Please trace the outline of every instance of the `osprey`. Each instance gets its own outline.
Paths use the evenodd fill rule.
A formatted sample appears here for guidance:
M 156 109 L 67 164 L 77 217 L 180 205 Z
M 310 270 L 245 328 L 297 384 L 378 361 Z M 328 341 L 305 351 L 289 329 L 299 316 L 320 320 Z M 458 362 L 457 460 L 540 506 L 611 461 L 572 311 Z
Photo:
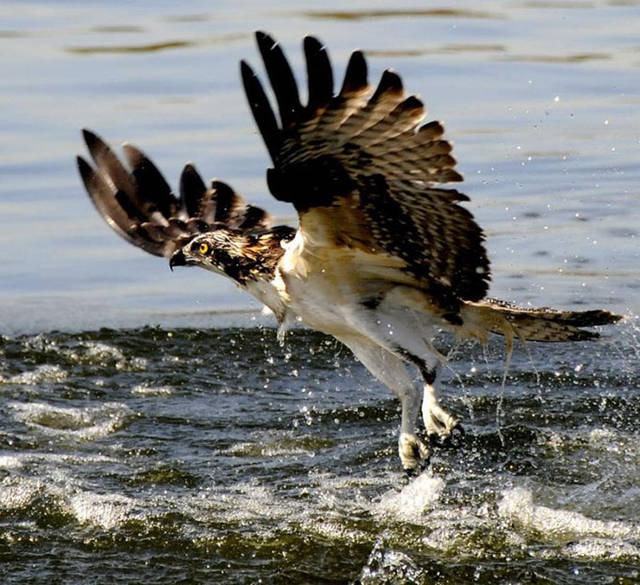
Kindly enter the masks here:
M 299 215 L 299 227 L 275 226 L 266 211 L 250 205 L 228 185 L 215 179 L 207 186 L 192 164 L 184 166 L 177 197 L 159 171 L 140 150 L 126 143 L 123 147 L 128 169 L 96 134 L 84 129 L 84 137 L 95 166 L 78 157 L 78 168 L 87 191 L 104 220 L 124 239 L 152 254 L 169 258 L 170 266 L 199 266 L 229 278 L 272 310 L 282 330 L 295 321 L 332 335 L 348 347 L 370 372 L 398 396 L 402 409 L 398 449 L 403 468 L 411 473 L 427 462 L 430 450 L 415 434 L 420 409 L 429 437 L 447 439 L 460 422 L 440 406 L 436 394 L 436 374 L 443 359 L 431 343 L 438 329 L 485 343 L 490 332 L 505 336 L 509 353 L 514 339 L 555 342 L 594 339 L 598 334 L 582 328 L 616 322 L 620 317 L 604 310 L 566 311 L 521 308 L 486 297 L 491 274 L 482 231 L 468 210 L 460 204 L 469 198 L 457 190 L 439 184 L 462 181 L 441 123 L 435 121 L 419 126 L 426 110 L 418 97 L 405 95 L 401 78 L 393 70 L 385 70 L 374 92 L 368 83 L 366 61 L 361 51 L 352 52 L 340 90 L 336 94 L 331 64 L 325 47 L 315 37 L 304 38 L 309 98 L 302 104 L 294 76 L 280 46 L 267 34 L 258 31 L 256 38 L 279 111 L 277 117 L 259 79 L 245 60 L 240 65 L 245 94 L 274 166 L 266 171 L 269 190 L 276 199 L 292 203 Z M 406 366 L 415 366 L 423 381 L 415 384 Z

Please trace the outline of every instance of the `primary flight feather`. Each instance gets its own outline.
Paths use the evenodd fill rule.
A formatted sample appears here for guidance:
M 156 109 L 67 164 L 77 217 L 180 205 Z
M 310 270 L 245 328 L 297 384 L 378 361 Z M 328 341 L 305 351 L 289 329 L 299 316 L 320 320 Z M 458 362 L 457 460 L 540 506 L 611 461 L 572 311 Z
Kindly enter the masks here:
M 207 185 L 192 165 L 184 166 L 177 197 L 153 163 L 136 147 L 124 145 L 127 168 L 93 131 L 82 131 L 94 165 L 78 157 L 78 169 L 90 198 L 109 225 L 126 240 L 150 253 L 170 258 L 170 266 L 199 266 L 228 277 L 268 306 L 275 314 L 282 330 L 295 321 L 332 335 L 348 346 L 366 367 L 399 397 L 403 409 L 398 447 L 403 467 L 412 472 L 427 461 L 430 449 L 415 435 L 420 409 L 428 435 L 447 438 L 459 423 L 439 405 L 435 391 L 436 376 L 442 357 L 431 344 L 435 332 L 445 328 L 459 338 L 473 338 L 485 343 L 490 332 L 505 335 L 509 352 L 514 339 L 541 341 L 576 341 L 596 338 L 597 333 L 583 328 L 616 322 L 620 317 L 604 310 L 570 311 L 519 308 L 486 297 L 491 275 L 482 230 L 463 204 L 469 197 L 441 184 L 462 181 L 440 122 L 421 123 L 425 113 L 423 104 L 416 96 L 406 96 L 400 76 L 391 70 L 384 71 L 375 90 L 369 85 L 366 61 L 361 51 L 352 53 L 340 90 L 336 93 L 331 65 L 326 48 L 313 36 L 303 39 L 308 81 L 308 103 L 302 104 L 295 78 L 281 47 L 267 34 L 258 31 L 256 38 L 278 109 L 277 116 L 257 74 L 242 60 L 241 74 L 248 102 L 274 166 L 267 170 L 267 186 L 276 199 L 292 203 L 299 215 L 299 228 L 272 225 L 272 218 L 263 210 L 250 205 L 228 185 L 216 179 Z M 423 381 L 420 388 L 413 382 L 406 365 L 416 366 Z

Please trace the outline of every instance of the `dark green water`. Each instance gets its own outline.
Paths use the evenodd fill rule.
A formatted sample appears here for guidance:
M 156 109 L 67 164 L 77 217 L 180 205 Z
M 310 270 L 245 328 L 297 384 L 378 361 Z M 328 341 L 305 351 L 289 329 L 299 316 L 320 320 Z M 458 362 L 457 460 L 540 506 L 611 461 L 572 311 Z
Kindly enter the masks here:
M 640 383 L 636 374 L 639 347 L 637 326 L 626 322 L 607 338 L 590 344 L 531 346 L 531 358 L 518 351 L 503 391 L 501 349 L 497 340 L 485 354 L 476 346 L 462 346 L 450 363 L 457 375 L 445 372 L 444 401 L 464 421 L 467 434 L 459 449 L 436 449 L 431 468 L 409 484 L 404 481 L 395 452 L 399 409 L 387 390 L 371 382 L 365 370 L 331 339 L 297 330 L 279 347 L 272 329 L 173 330 L 150 328 L 6 337 L 0 341 L 0 572 L 3 583 L 292 583 L 433 584 L 492 583 L 632 584 L 640 582 Z

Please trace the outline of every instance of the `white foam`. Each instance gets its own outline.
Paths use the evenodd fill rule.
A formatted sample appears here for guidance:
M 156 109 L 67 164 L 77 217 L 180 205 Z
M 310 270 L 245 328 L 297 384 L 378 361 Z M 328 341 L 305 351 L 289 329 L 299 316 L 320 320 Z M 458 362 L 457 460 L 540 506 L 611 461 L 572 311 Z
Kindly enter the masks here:
M 120 403 L 105 403 L 95 407 L 63 407 L 55 406 L 45 403 L 19 403 L 15 402 L 8 405 L 15 413 L 15 418 L 19 421 L 50 433 L 75 436 L 79 438 L 88 439 L 109 434 L 119 430 L 134 413 L 125 405 Z
M 29 505 L 30 502 L 40 494 L 43 488 L 43 483 L 37 480 L 26 478 L 22 478 L 18 481 L 10 476 L 4 478 L 0 485 L 0 510 L 8 511 L 25 508 Z
M 610 429 L 599 428 L 595 428 L 589 432 L 588 439 L 591 444 L 595 446 L 600 446 L 604 444 L 606 448 L 607 447 L 619 438 L 615 432 Z
M 345 526 L 338 520 L 334 521 L 328 520 L 320 520 L 317 518 L 309 518 L 307 521 L 302 523 L 307 532 L 318 535 L 331 541 L 340 540 L 351 544 L 359 542 L 362 543 L 368 542 L 369 538 L 366 532 L 350 527 Z
M 270 457 L 275 458 L 294 457 L 304 455 L 312 457 L 316 454 L 312 451 L 295 445 L 273 443 L 261 444 L 250 442 L 238 442 L 224 451 L 234 456 L 255 457 Z
M 399 491 L 391 490 L 385 493 L 373 512 L 385 516 L 391 516 L 401 520 L 412 522 L 420 522 L 426 509 L 434 504 L 439 498 L 446 484 L 441 478 L 432 476 L 429 472 L 424 472 Z
M 143 370 L 147 368 L 148 364 L 148 360 L 136 357 L 130 359 L 118 348 L 102 342 L 89 341 L 85 341 L 71 349 L 66 349 L 60 350 L 60 353 L 72 361 L 79 363 L 86 363 L 104 365 L 113 365 L 120 370 Z
M 22 467 L 23 465 L 22 461 L 17 457 L 10 455 L 0 455 L 0 469 L 13 469 Z
M 119 362 L 126 363 L 126 358 L 122 351 L 115 347 L 101 342 L 88 341 L 84 341 L 70 349 L 61 349 L 60 353 L 72 361 L 81 363 L 86 362 L 94 363 Z
M 22 477 L 6 477 L 0 484 L 0 510 L 11 511 L 30 508 L 36 500 L 44 496 L 53 497 L 59 506 L 65 511 L 73 515 L 79 523 L 89 523 L 109 530 L 118 526 L 135 515 L 137 504 L 136 500 L 117 494 L 104 495 L 86 491 L 79 491 L 68 482 L 69 478 L 56 478 L 38 479 Z
M 49 365 L 45 364 L 36 367 L 34 370 L 20 373 L 3 380 L 1 380 L 12 384 L 29 385 L 34 385 L 47 382 L 57 382 L 65 380 L 68 376 L 68 373 L 58 365 Z
M 136 502 L 134 499 L 115 494 L 107 495 L 90 492 L 81 492 L 72 496 L 68 500 L 68 504 L 71 511 L 79 523 L 88 523 L 99 526 L 107 530 L 115 528 L 119 526 L 125 521 L 132 517 Z
M 534 504 L 532 492 L 523 488 L 514 488 L 503 493 L 503 497 L 498 508 L 499 516 L 516 523 L 525 530 L 535 531 L 552 541 L 558 541 L 573 540 L 588 537 L 596 537 L 620 540 L 621 539 L 640 538 L 640 526 L 618 521 L 603 521 L 590 518 L 578 512 L 567 510 L 560 510 Z
M 602 539 L 588 538 L 576 543 L 572 543 L 564 547 L 562 553 L 567 557 L 587 560 L 612 561 L 627 561 L 632 558 L 640 561 L 640 548 L 628 542 L 613 541 L 610 539 Z
M 379 537 L 370 554 L 366 564 L 363 568 L 357 582 L 363 585 L 382 585 L 392 583 L 401 583 L 405 585 L 411 585 L 425 582 L 426 575 L 406 553 L 386 548 L 383 537 Z
M 156 386 L 145 383 L 142 383 L 135 386 L 131 389 L 131 393 L 133 394 L 149 396 L 168 396 L 173 394 L 174 390 L 171 386 L 164 385 L 160 385 Z
M 122 361 L 126 360 L 125 355 L 119 349 L 107 344 L 99 342 L 82 342 L 82 346 L 86 348 L 86 357 L 95 358 L 102 361 L 105 360 Z

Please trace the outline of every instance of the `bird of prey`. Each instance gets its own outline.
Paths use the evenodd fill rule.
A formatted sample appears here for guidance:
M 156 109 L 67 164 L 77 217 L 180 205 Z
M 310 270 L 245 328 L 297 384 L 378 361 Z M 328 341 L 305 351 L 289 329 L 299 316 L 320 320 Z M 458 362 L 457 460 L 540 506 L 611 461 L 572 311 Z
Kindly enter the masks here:
M 406 95 L 399 74 L 386 69 L 374 90 L 367 81 L 367 64 L 361 50 L 351 54 L 340 90 L 335 91 L 332 67 L 325 46 L 312 36 L 304 39 L 308 88 L 307 102 L 301 101 L 296 80 L 280 45 L 268 34 L 257 32 L 257 43 L 278 108 L 277 116 L 258 76 L 244 60 L 239 64 L 247 100 L 274 166 L 265 174 L 269 190 L 276 199 L 292 203 L 299 217 L 298 227 L 274 226 L 268 213 L 249 204 L 227 184 L 214 179 L 208 186 L 190 163 L 184 167 L 177 197 L 153 163 L 138 149 L 127 143 L 123 147 L 128 169 L 95 133 L 84 129 L 84 137 L 94 165 L 78 156 L 79 171 L 88 193 L 100 214 L 120 236 L 151 254 L 168 258 L 171 266 L 199 266 L 229 278 L 272 310 L 283 330 L 296 321 L 335 337 L 349 348 L 368 370 L 398 396 L 402 409 L 398 448 L 402 466 L 411 473 L 427 462 L 430 450 L 416 435 L 420 409 L 428 435 L 445 439 L 460 423 L 440 406 L 436 393 L 436 377 L 443 358 L 431 344 L 436 331 L 446 330 L 458 338 L 471 338 L 485 343 L 490 332 L 505 336 L 509 353 L 514 339 L 553 342 L 595 339 L 597 333 L 583 328 L 616 322 L 620 317 L 604 310 L 570 311 L 519 308 L 508 303 L 486 298 L 491 272 L 484 245 L 485 235 L 463 203 L 469 198 L 454 188 L 443 188 L 441 184 L 462 181 L 441 123 L 434 121 L 420 125 L 426 111 L 420 98 Z M 416 367 L 423 381 L 416 385 L 407 366 Z

